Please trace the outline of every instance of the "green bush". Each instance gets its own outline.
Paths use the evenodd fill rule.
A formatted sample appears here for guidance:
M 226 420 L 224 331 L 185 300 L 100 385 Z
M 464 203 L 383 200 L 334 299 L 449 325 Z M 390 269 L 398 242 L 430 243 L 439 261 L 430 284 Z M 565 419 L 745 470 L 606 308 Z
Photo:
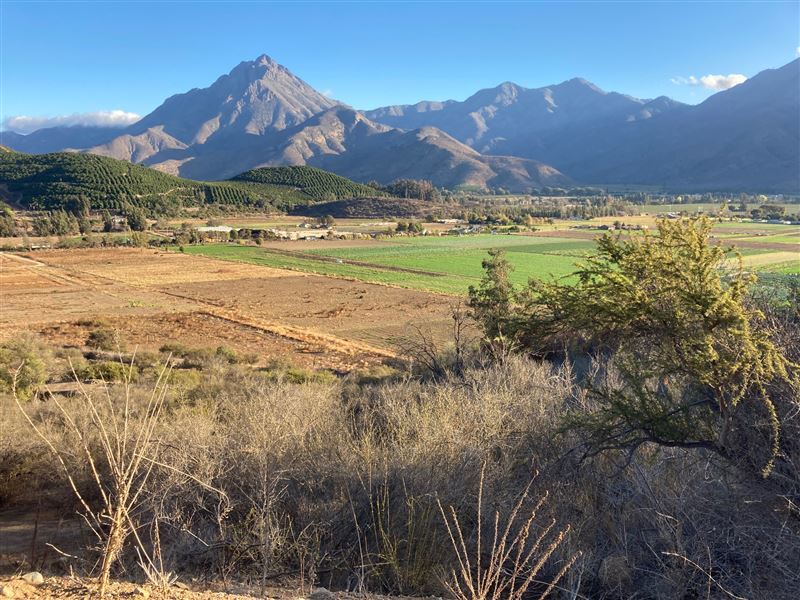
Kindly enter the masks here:
M 470 289 L 470 304 L 490 343 L 506 336 L 509 347 L 516 345 L 534 354 L 553 353 L 566 346 L 575 355 L 591 350 L 606 361 L 602 370 L 613 375 L 587 382 L 587 394 L 597 407 L 592 413 L 576 412 L 569 424 L 581 430 L 595 451 L 638 448 L 645 444 L 710 450 L 731 461 L 750 456 L 767 476 L 780 453 L 781 425 L 772 396 L 775 386 L 796 380 L 795 367 L 774 341 L 769 324 L 747 298 L 755 277 L 744 270 L 740 255 L 711 241 L 711 221 L 705 218 L 692 220 L 659 220 L 657 233 L 639 233 L 629 237 L 606 234 L 597 241 L 597 251 L 581 264 L 569 282 L 532 280 L 521 292 L 509 284 L 509 264 L 497 251 L 483 264 L 487 274 L 479 287 Z M 761 447 L 744 445 L 748 437 L 759 438 Z
M 29 399 L 47 379 L 48 371 L 48 366 L 52 357 L 49 349 L 31 336 L 24 336 L 18 339 L 6 342 L 0 346 L 0 386 L 6 391 L 11 392 L 16 378 L 16 391 L 19 398 Z
M 105 351 L 124 351 L 125 346 L 121 339 L 119 331 L 108 327 L 101 327 L 91 331 L 87 339 L 86 345 L 93 349 Z
M 138 374 L 138 369 L 135 365 L 132 370 L 130 366 L 116 361 L 87 361 L 85 364 L 75 367 L 75 375 L 79 381 L 88 381 L 101 380 L 107 382 L 117 382 L 124 381 L 130 376 L 132 380 L 135 380 Z
M 215 356 L 231 364 L 236 364 L 240 362 L 240 358 L 235 350 L 227 346 L 218 346 L 215 351 Z

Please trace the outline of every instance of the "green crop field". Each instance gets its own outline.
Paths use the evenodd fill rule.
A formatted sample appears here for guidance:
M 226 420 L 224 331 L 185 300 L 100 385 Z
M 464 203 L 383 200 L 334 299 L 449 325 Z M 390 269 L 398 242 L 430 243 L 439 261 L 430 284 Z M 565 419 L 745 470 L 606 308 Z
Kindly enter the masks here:
M 790 245 L 800 245 L 800 234 L 793 235 L 763 235 L 740 238 L 735 238 L 738 240 L 763 242 L 776 243 Z
M 566 276 L 573 272 L 575 263 L 594 246 L 591 241 L 523 236 L 476 235 L 460 237 L 433 237 L 399 238 L 389 241 L 377 241 L 372 244 L 349 247 L 326 247 L 326 242 L 320 240 L 319 247 L 309 250 L 293 251 L 291 242 L 278 249 L 218 244 L 185 247 L 185 252 L 218 258 L 314 273 L 352 278 L 366 281 L 453 294 L 465 294 L 469 286 L 478 283 L 483 273 L 481 264 L 490 248 L 503 248 L 515 269 L 511 280 L 522 286 L 530 277 Z
M 220 259 L 246 262 L 270 267 L 287 269 L 452 294 L 465 294 L 469 286 L 478 283 L 483 273 L 482 262 L 491 248 L 502 248 L 513 266 L 512 281 L 520 286 L 530 278 L 565 277 L 574 272 L 576 263 L 595 247 L 593 241 L 562 238 L 508 235 L 474 235 L 459 237 L 411 237 L 347 246 L 329 244 L 323 240 L 310 250 L 306 245 L 299 249 L 291 241 L 269 248 L 253 246 L 223 244 L 188 246 L 183 251 Z M 742 250 L 745 266 L 759 271 L 789 274 L 800 273 L 800 261 L 794 261 L 792 251 L 788 248 L 784 250 L 746 248 Z

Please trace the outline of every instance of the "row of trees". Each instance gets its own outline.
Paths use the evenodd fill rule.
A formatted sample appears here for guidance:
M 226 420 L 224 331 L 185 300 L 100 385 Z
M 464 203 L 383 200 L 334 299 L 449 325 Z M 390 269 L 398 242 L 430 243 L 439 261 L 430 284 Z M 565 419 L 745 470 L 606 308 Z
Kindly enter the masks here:
M 425 231 L 425 229 L 421 222 L 411 221 L 406 222 L 402 221 L 398 221 L 395 231 L 400 233 L 404 232 L 417 234 Z
M 88 208 L 88 204 L 78 203 L 70 207 L 71 210 L 60 210 L 50 211 L 39 214 L 33 219 L 32 226 L 34 235 L 39 236 L 86 234 L 92 233 L 92 220 Z M 141 208 L 128 205 L 123 212 L 128 228 L 133 231 L 145 231 L 149 225 L 146 212 Z M 101 214 L 102 230 L 108 233 L 116 230 L 118 226 L 111 214 L 108 210 L 103 210 Z M 6 221 L 3 231 L 8 230 L 13 232 L 13 213 L 6 211 L 3 217 Z M 13 233 L 6 234 L 2 235 L 13 235 Z
M 424 201 L 431 201 L 435 202 L 441 200 L 442 195 L 439 189 L 429 180 L 404 179 L 398 179 L 387 185 L 383 186 L 374 182 L 370 182 L 370 186 L 384 191 L 392 195 L 408 199 L 416 199 Z

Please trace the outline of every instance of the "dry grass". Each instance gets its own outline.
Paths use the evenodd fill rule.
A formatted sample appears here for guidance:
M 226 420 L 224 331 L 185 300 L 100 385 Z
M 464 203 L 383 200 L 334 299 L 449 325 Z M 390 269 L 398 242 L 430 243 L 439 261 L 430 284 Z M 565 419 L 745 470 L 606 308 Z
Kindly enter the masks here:
M 544 494 L 521 522 L 516 523 L 524 504 L 529 498 L 530 483 L 524 490 L 510 512 L 505 525 L 501 525 L 499 509 L 494 514 L 491 544 L 483 548 L 483 495 L 485 464 L 481 470 L 478 492 L 477 511 L 476 542 L 474 550 L 469 550 L 457 512 L 453 507 L 449 507 L 449 514 L 439 502 L 439 508 L 459 567 L 452 570 L 447 586 L 452 595 L 458 600 L 520 600 L 527 595 L 543 566 L 564 541 L 570 529 L 569 525 L 559 531 L 554 529 L 556 522 L 553 518 L 544 528 L 536 525 L 537 514 L 548 497 Z M 545 598 L 556 586 L 580 556 L 579 552 L 566 558 L 559 572 L 548 582 L 538 598 Z M 488 564 L 484 565 L 484 550 L 488 551 Z
M 75 438 L 77 447 L 90 471 L 96 493 L 103 501 L 93 508 L 78 487 L 78 474 L 69 467 L 64 455 L 66 449 L 56 447 L 53 439 L 31 417 L 17 394 L 16 375 L 13 384 L 13 397 L 19 410 L 62 468 L 70 487 L 83 510 L 82 515 L 89 528 L 101 544 L 99 575 L 99 596 L 105 597 L 108 587 L 112 568 L 122 551 L 127 537 L 131 535 L 138 541 L 137 552 L 142 568 L 150 581 L 166 588 L 172 583 L 171 576 L 165 575 L 158 545 L 154 557 L 149 553 L 140 538 L 135 516 L 141 494 L 155 465 L 169 467 L 158 460 L 159 445 L 154 433 L 159 425 L 167 390 L 168 370 L 166 366 L 161 369 L 144 406 L 133 406 L 131 380 L 134 368 L 131 362 L 124 381 L 121 406 L 113 399 L 108 385 L 103 386 L 105 393 L 102 400 L 83 386 L 73 370 L 73 374 L 79 387 L 79 404 L 71 410 L 54 395 L 49 393 L 49 399 L 57 409 L 67 432 Z M 76 418 L 87 415 L 89 428 L 78 424 Z
M 165 573 L 196 574 L 222 581 L 242 580 L 264 588 L 287 577 L 311 585 L 408 594 L 447 593 L 454 569 L 462 592 L 473 598 L 470 588 L 519 592 L 532 572 L 528 593 L 541 594 L 552 584 L 551 598 L 707 597 L 790 598 L 800 583 L 800 526 L 795 502 L 785 486 L 750 481 L 705 455 L 677 450 L 646 450 L 629 461 L 611 454 L 580 464 L 573 449 L 581 441 L 559 431 L 564 410 L 581 405 L 570 370 L 513 357 L 501 365 L 468 365 L 461 374 L 429 381 L 401 373 L 379 384 L 361 385 L 354 378 L 332 383 L 293 384 L 281 379 L 268 380 L 241 367 L 218 362 L 207 368 L 191 393 L 166 393 L 162 417 L 153 435 L 159 446 L 158 460 L 173 468 L 153 470 L 139 498 L 138 522 L 151 524 L 140 531 L 148 548 L 158 538 L 163 553 L 157 567 Z M 0 446 L 0 471 L 17 473 L 16 485 L 4 491 L 6 502 L 23 503 L 40 494 L 62 503 L 69 487 L 56 475 L 15 410 L 6 423 Z M 70 453 L 72 438 L 51 399 L 23 405 L 27 412 L 58 449 L 91 509 L 102 507 L 102 498 L 94 494 L 83 456 Z M 91 420 L 77 397 L 60 400 L 86 431 Z M 118 568 L 138 573 L 136 552 L 123 551 Z M 146 407 L 145 379 L 131 398 L 138 411 Z M 543 531 L 555 521 L 549 536 L 531 553 Z M 112 399 L 120 403 L 122 386 L 112 386 Z M 445 510 L 451 533 L 439 512 L 438 501 Z M 546 492 L 535 519 L 528 519 Z M 6 398 L 0 410 L 11 410 Z

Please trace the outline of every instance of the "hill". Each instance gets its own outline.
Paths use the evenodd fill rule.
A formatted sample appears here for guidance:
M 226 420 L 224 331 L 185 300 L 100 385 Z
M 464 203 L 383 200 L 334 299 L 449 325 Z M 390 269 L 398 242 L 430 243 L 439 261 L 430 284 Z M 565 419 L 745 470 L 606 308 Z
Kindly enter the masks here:
M 354 191 L 366 187 L 317 169 L 303 177 L 296 175 L 297 181 L 303 181 L 306 185 L 278 184 L 258 180 L 259 174 L 243 174 L 241 179 L 221 182 L 201 182 L 180 178 L 149 168 L 110 158 L 88 154 L 58 153 L 31 155 L 15 152 L 0 152 L 0 196 L 15 206 L 37 210 L 48 210 L 63 207 L 68 200 L 83 196 L 89 200 L 93 209 L 119 209 L 126 203 L 140 205 L 159 213 L 183 206 L 194 206 L 213 203 L 244 206 L 267 207 L 284 210 L 294 206 L 326 200 L 352 197 Z M 282 180 L 288 182 L 292 179 L 286 174 Z M 275 174 L 272 179 L 276 181 L 282 179 Z M 270 179 L 269 175 L 264 174 L 262 179 Z
M 253 61 L 243 62 L 209 86 L 173 96 L 146 117 L 122 130 L 97 131 L 77 128 L 53 128 L 21 136 L 11 133 L 0 134 L 0 141 L 16 148 L 48 148 L 75 149 L 153 167 L 176 176 L 199 180 L 224 180 L 251 169 L 289 165 L 312 165 L 358 181 L 375 180 L 384 184 L 400 178 L 428 179 L 439 186 L 507 187 L 516 192 L 545 185 L 565 185 L 570 179 L 549 166 L 522 158 L 485 156 L 432 126 L 409 132 L 375 123 L 359 112 L 325 96 L 264 54 Z
M 317 168 L 306 166 L 283 166 L 259 168 L 251 170 L 234 177 L 229 181 L 237 181 L 285 186 L 295 188 L 314 198 L 328 200 L 359 197 L 384 196 L 384 192 L 363 184 L 356 183 L 344 177 Z
M 615 183 L 657 185 L 676 190 L 727 191 L 800 192 L 800 59 L 779 68 L 762 71 L 742 84 L 715 94 L 697 106 L 685 105 L 665 97 L 645 100 L 601 89 L 587 81 L 579 78 L 543 88 L 530 89 L 511 83 L 480 91 L 464 101 L 422 102 L 412 105 L 388 106 L 364 112 L 368 118 L 388 126 L 404 128 L 436 127 L 480 152 L 530 158 L 549 164 L 576 180 L 586 183 Z
M 444 102 L 421 102 L 414 105 L 388 106 L 364 112 L 368 118 L 387 125 L 404 129 L 415 129 L 426 126 L 439 128 L 455 138 L 482 153 L 510 155 L 536 159 L 550 163 L 550 159 L 537 142 L 537 138 L 543 134 L 577 124 L 584 128 L 593 128 L 596 124 L 611 122 L 620 124 L 633 120 L 650 118 L 655 114 L 676 109 L 683 105 L 669 99 L 665 102 L 651 102 L 615 92 L 607 92 L 580 77 L 558 84 L 540 88 L 527 88 L 508 81 L 496 87 L 480 90 L 462 102 L 452 100 Z
M 424 102 L 357 111 L 324 95 L 265 55 L 242 63 L 207 87 L 172 96 L 150 114 L 124 129 L 57 127 L 22 135 L 0 131 L 0 144 L 23 151 L 76 149 L 146 165 L 174 175 L 197 180 L 223 180 L 254 168 L 293 165 L 315 166 L 355 180 L 387 183 L 400 178 L 428 179 L 442 187 L 504 188 L 515 193 L 542 186 L 625 184 L 653 185 L 676 191 L 739 191 L 800 193 L 800 61 L 760 73 L 741 84 L 714 95 L 695 107 L 664 97 L 646 100 L 603 89 L 580 77 L 542 88 L 526 88 L 511 82 L 478 91 L 464 101 Z
M 272 155 L 266 158 L 273 163 L 288 162 L 313 165 L 358 181 L 376 180 L 385 183 L 404 178 L 431 180 L 438 187 L 453 188 L 463 184 L 480 188 L 507 187 L 516 191 L 547 185 L 569 185 L 570 179 L 555 169 L 536 161 L 511 157 L 485 156 L 438 129 L 429 127 L 407 132 L 374 123 L 359 112 L 346 107 L 335 107 L 317 115 L 297 127 L 283 131 Z
M 420 218 L 438 208 L 429 202 L 407 199 L 385 197 L 381 198 L 356 198 L 299 206 L 292 210 L 292 214 L 313 217 L 322 217 L 328 215 L 338 218 L 372 218 L 381 219 L 404 218 Z

